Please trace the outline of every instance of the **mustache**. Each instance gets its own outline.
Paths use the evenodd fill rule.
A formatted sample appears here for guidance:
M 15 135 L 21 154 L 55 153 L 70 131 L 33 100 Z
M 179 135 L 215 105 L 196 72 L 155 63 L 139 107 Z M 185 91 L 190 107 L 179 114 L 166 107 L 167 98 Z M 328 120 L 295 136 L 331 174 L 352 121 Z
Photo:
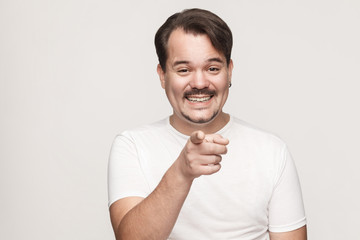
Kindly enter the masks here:
M 207 88 L 203 89 L 199 89 L 193 88 L 195 89 L 191 89 L 191 90 L 184 93 L 184 97 L 186 97 L 194 95 L 215 95 L 216 92 L 214 90 L 210 90 Z

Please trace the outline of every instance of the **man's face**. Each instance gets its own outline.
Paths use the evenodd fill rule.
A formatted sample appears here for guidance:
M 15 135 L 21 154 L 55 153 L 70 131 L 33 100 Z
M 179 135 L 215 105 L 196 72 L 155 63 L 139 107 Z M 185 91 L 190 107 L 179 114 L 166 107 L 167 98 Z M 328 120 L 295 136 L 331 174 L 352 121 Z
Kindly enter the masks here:
M 166 72 L 164 73 L 159 65 L 158 71 L 162 85 L 173 108 L 174 113 L 173 120 L 196 124 L 209 123 L 216 120 L 220 114 L 223 114 L 222 109 L 227 99 L 231 77 L 232 67 L 232 62 L 227 66 L 225 57 L 215 49 L 207 35 L 203 34 L 195 35 L 191 33 L 186 33 L 181 29 L 177 29 L 171 33 L 168 43 L 168 58 L 166 64 Z

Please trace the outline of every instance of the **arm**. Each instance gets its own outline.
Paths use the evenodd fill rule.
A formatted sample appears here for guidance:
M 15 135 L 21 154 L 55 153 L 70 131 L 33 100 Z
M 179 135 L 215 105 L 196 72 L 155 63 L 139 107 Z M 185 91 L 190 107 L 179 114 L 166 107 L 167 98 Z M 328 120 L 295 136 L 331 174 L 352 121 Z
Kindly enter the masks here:
M 144 199 L 136 197 L 131 197 L 122 199 L 116 202 L 111 206 L 110 211 L 114 229 L 117 239 L 166 239 L 170 233 L 174 225 L 183 203 L 191 186 L 191 182 L 183 182 L 179 179 L 174 178 L 174 167 L 171 167 L 166 173 L 157 187 L 148 197 Z
M 167 171 L 158 185 L 152 193 L 147 198 L 131 197 L 121 199 L 114 203 L 110 208 L 110 214 L 115 234 L 118 239 L 165 239 L 169 236 L 194 179 L 199 176 L 212 174 L 220 170 L 221 154 L 225 154 L 228 140 L 224 139 L 218 135 L 206 135 L 201 131 L 193 133 L 178 158 Z
M 307 232 L 306 225 L 298 229 L 288 232 L 278 233 L 270 232 L 270 240 L 307 240 Z
M 305 216 L 304 205 L 302 199 L 301 188 L 295 164 L 285 145 L 282 153 L 284 160 L 284 166 L 279 177 L 277 184 L 272 196 L 269 206 L 269 222 L 270 240 L 307 240 L 307 235 L 306 220 Z M 292 225 L 288 223 L 297 223 Z

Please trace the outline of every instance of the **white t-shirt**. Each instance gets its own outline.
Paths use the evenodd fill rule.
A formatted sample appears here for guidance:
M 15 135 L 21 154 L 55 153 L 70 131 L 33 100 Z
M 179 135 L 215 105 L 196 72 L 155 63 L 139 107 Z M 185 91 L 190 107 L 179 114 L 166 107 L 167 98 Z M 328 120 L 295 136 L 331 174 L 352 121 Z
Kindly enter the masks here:
M 185 240 L 222 239 L 264 240 L 269 239 L 268 231 L 277 232 L 287 232 L 304 226 L 306 222 L 300 186 L 295 166 L 286 146 L 278 137 L 253 127 L 232 116 L 228 124 L 217 133 L 229 139 L 228 152 L 223 157 L 221 163 L 222 167 L 220 171 L 214 174 L 195 179 L 175 225 L 169 239 Z M 167 170 L 177 158 L 189 137 L 180 133 L 169 124 L 169 117 L 159 122 L 129 131 L 124 132 L 115 138 L 110 154 L 108 174 L 109 205 L 122 198 L 132 196 L 147 197 L 156 187 Z

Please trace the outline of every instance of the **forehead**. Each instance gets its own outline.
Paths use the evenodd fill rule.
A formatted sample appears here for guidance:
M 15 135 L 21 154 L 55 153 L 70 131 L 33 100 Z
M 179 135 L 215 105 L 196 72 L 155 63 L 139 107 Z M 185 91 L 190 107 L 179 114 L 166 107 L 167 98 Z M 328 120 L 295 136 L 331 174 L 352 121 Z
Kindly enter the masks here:
M 180 60 L 192 62 L 193 61 L 204 61 L 210 58 L 219 58 L 225 60 L 225 56 L 223 54 L 216 50 L 208 36 L 205 34 L 195 34 L 190 32 L 188 33 L 181 29 L 175 29 L 171 34 L 168 41 L 167 48 L 168 57 L 167 62 L 169 63 Z

